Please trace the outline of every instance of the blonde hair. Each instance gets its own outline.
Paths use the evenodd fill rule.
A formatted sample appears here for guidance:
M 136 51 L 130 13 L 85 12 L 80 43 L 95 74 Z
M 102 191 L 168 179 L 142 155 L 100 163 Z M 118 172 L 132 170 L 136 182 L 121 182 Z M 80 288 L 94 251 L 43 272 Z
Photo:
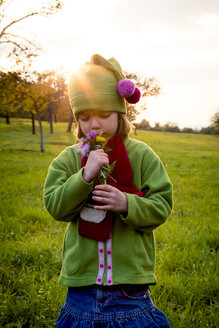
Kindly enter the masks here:
M 132 130 L 134 127 L 134 126 L 127 118 L 126 114 L 118 112 L 118 128 L 116 134 L 124 135 L 128 135 Z M 82 131 L 79 123 L 77 119 L 76 124 L 76 128 L 74 132 L 75 137 L 78 139 L 80 139 L 85 136 Z

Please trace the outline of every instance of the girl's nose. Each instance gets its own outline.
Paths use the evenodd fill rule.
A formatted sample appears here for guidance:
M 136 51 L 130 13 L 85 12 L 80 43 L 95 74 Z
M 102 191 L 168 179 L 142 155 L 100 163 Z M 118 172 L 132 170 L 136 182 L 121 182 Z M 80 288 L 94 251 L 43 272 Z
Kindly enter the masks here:
M 100 129 L 100 124 L 98 118 L 99 117 L 93 116 L 91 119 L 91 129 Z

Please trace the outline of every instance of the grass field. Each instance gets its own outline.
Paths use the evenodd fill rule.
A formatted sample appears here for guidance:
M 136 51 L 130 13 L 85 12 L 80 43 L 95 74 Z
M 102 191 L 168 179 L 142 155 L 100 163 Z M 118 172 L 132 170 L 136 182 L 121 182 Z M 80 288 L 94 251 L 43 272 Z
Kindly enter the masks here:
M 55 123 L 53 136 L 49 134 L 49 124 L 43 122 L 45 153 L 40 153 L 39 130 L 36 135 L 31 135 L 31 122 L 27 120 L 11 120 L 11 125 L 4 124 L 4 120 L 0 118 L 0 161 L 1 165 L 0 176 L 1 280 L 0 327 L 53 327 L 65 298 L 67 288 L 57 285 L 61 264 L 60 259 L 63 239 L 66 223 L 54 221 L 44 209 L 42 196 L 44 183 L 50 162 L 67 146 L 75 142 L 73 135 L 66 132 L 67 123 Z M 156 306 L 165 312 L 172 326 L 176 328 L 209 327 L 219 327 L 218 312 L 218 288 L 219 282 L 217 274 L 218 260 L 218 198 L 219 140 L 217 136 L 138 131 L 134 137 L 147 143 L 156 151 L 164 163 L 174 187 L 174 210 L 167 222 L 155 231 L 157 246 L 157 273 L 158 284 L 151 288 L 152 297 Z

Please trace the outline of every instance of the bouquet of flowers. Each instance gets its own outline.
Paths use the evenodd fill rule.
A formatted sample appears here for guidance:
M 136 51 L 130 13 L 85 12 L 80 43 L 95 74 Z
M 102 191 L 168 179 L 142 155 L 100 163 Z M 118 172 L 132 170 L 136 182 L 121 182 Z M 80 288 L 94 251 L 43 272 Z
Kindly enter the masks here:
M 107 142 L 106 138 L 103 136 L 103 132 L 101 130 L 97 131 L 95 130 L 91 130 L 90 132 L 86 134 L 86 138 L 81 138 L 81 143 L 80 148 L 77 149 L 77 152 L 81 153 L 81 157 L 84 158 L 88 157 L 90 151 L 99 149 L 103 149 L 106 153 L 110 151 L 111 149 L 106 146 Z M 103 165 L 100 169 L 97 177 L 98 179 L 101 184 L 107 184 L 107 179 L 109 175 L 114 181 L 115 181 L 110 175 L 113 172 L 116 162 L 115 160 L 111 165 L 107 164 Z

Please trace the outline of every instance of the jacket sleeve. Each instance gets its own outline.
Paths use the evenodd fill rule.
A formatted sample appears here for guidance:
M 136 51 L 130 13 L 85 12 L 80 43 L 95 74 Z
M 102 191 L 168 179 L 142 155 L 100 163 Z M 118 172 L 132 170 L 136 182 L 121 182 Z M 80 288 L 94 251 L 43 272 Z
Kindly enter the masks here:
M 149 166 L 143 163 L 141 175 L 142 183 L 142 190 L 144 194 L 144 197 L 140 197 L 136 195 L 126 193 L 127 198 L 128 202 L 128 212 L 126 216 L 122 214 L 120 215 L 123 221 L 129 225 L 133 228 L 145 232 L 149 232 L 165 222 L 171 212 L 172 208 L 172 185 L 162 163 L 157 155 L 154 155 L 150 160 Z
M 82 176 L 83 168 L 81 168 L 77 172 L 76 166 L 76 162 L 73 152 L 70 157 L 69 151 L 65 153 L 61 153 L 61 155 L 53 161 L 49 168 L 44 188 L 44 200 L 45 206 L 48 211 L 54 219 L 61 221 L 71 221 L 77 216 L 93 187 L 93 182 L 87 183 L 84 181 Z

